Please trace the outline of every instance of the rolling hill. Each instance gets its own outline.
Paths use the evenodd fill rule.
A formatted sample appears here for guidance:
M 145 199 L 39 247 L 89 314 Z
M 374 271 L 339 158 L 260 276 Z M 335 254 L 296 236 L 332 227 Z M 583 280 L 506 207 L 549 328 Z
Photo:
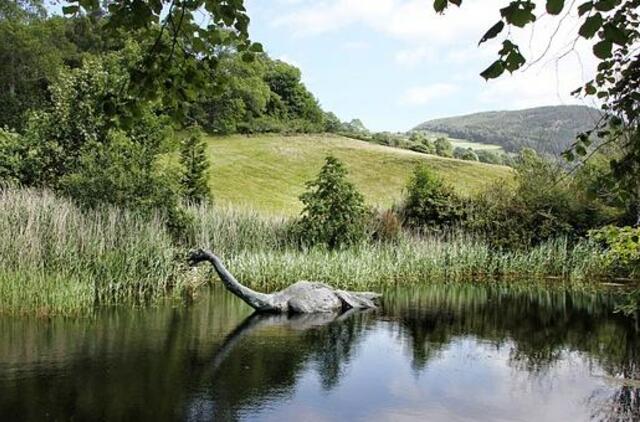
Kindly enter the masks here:
M 275 135 L 207 137 L 209 156 L 212 164 L 210 184 L 217 204 L 252 208 L 264 213 L 293 215 L 299 213 L 301 205 L 297 198 L 305 189 L 305 182 L 315 178 L 327 155 L 332 154 L 345 162 L 351 179 L 365 196 L 368 205 L 389 206 L 401 198 L 403 188 L 416 163 L 426 162 L 461 194 L 469 194 L 477 191 L 490 182 L 503 178 L 511 178 L 512 170 L 508 167 L 444 158 L 422 154 L 407 150 L 384 146 L 332 135 L 313 135 L 279 136 Z
M 593 108 L 585 106 L 548 106 L 514 111 L 492 111 L 439 119 L 430 120 L 417 126 L 413 130 L 444 133 L 451 137 L 486 144 L 493 144 L 501 146 L 508 152 L 517 152 L 524 147 L 530 147 L 540 153 L 558 154 L 565 150 L 574 140 L 578 133 L 593 128 L 600 115 L 599 111 Z

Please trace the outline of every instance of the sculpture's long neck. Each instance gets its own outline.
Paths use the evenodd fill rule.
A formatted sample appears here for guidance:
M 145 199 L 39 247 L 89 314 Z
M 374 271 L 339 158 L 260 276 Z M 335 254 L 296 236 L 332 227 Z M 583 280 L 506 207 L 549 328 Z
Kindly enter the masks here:
M 266 311 L 271 309 L 270 300 L 269 302 L 270 295 L 257 292 L 239 283 L 224 266 L 218 257 L 210 253 L 207 254 L 207 259 L 213 266 L 226 288 L 256 310 Z

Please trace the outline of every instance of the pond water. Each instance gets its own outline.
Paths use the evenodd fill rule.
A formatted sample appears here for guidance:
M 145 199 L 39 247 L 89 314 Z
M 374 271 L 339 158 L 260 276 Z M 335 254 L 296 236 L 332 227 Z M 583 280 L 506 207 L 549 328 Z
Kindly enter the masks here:
M 441 421 L 538 421 L 640 420 L 640 334 L 634 320 L 613 313 L 611 299 L 604 295 L 468 285 L 442 286 L 387 290 L 381 310 L 343 315 L 339 318 L 252 316 L 248 307 L 217 287 L 190 307 L 162 306 L 150 309 L 113 309 L 100 311 L 91 320 L 0 318 L 0 421 L 13 420 L 294 420 L 317 421 L 346 420 L 389 421 L 418 420 Z

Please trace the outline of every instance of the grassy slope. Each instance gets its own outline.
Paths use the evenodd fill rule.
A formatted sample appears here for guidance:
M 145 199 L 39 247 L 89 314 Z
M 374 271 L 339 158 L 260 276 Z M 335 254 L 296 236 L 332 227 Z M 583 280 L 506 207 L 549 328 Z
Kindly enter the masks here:
M 274 214 L 297 214 L 302 207 L 297 198 L 304 190 L 305 182 L 314 178 L 322 165 L 325 156 L 331 153 L 345 162 L 350 172 L 350 178 L 364 194 L 368 203 L 374 205 L 388 206 L 401 197 L 402 190 L 415 164 L 421 161 L 426 162 L 462 194 L 469 194 L 478 190 L 491 181 L 510 176 L 511 170 L 506 167 L 442 158 L 330 135 L 276 136 L 272 135 L 216 137 L 208 138 L 208 150 L 212 161 L 211 184 L 217 204 L 239 205 Z
M 475 142 L 465 139 L 453 138 L 445 133 L 441 132 L 436 132 L 425 130 L 420 131 L 424 133 L 430 138 L 433 139 L 440 137 L 445 137 L 452 143 L 454 147 L 469 148 L 476 150 L 492 150 L 498 152 L 503 152 L 502 146 L 494 144 Z

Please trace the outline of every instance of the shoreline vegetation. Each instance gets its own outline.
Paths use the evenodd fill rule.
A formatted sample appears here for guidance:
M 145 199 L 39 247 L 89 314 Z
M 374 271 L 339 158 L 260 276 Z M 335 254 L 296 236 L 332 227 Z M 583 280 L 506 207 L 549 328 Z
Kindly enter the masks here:
M 180 300 L 193 297 L 204 286 L 217 280 L 206 268 L 195 270 L 185 264 L 186 251 L 197 246 L 210 248 L 223 257 L 228 267 L 241 282 L 253 288 L 268 291 L 279 289 L 298 280 L 324 281 L 338 288 L 381 288 L 398 284 L 406 284 L 556 278 L 558 284 L 573 286 L 607 278 L 605 258 L 597 244 L 582 239 L 572 244 L 560 237 L 520 251 L 504 251 L 490 247 L 481 239 L 459 233 L 420 236 L 402 233 L 393 241 L 363 241 L 343 249 L 302 248 L 291 234 L 293 219 L 285 217 L 266 217 L 252 211 L 206 205 L 186 207 L 189 223 L 180 241 L 171 236 L 161 215 L 128 211 L 113 206 L 84 211 L 71 201 L 44 190 L 21 188 L 1 188 L 0 193 L 0 314 L 79 315 L 88 312 L 97 305 L 150 304 L 169 298 Z

